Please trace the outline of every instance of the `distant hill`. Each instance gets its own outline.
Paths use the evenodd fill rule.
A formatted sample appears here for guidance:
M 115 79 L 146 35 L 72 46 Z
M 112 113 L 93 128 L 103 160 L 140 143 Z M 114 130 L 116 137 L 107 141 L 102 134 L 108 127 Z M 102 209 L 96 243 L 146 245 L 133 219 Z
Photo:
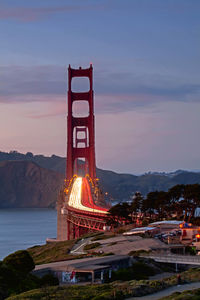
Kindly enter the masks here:
M 54 208 L 58 193 L 63 183 L 64 176 L 61 174 L 54 171 L 45 169 L 32 162 L 26 161 L 4 161 L 0 163 L 0 208 L 20 208 L 25 207 L 30 208 L 37 207 L 41 208 L 50 207 Z
M 34 162 L 40 166 L 44 168 L 52 170 L 60 173 L 65 174 L 66 160 L 66 158 L 61 157 L 54 155 L 50 156 L 52 157 L 48 157 L 41 155 L 34 155 L 30 152 L 28 152 L 25 154 L 20 153 L 16 151 L 10 151 L 9 153 L 3 152 L 0 151 L 0 161 L 30 161 Z
M 12 150 L 10 153 L 0 152 L 0 208 L 5 207 L 55 207 L 58 193 L 63 183 L 65 171 L 66 159 L 55 155 L 48 157 L 41 155 L 33 155 L 32 153 L 22 154 Z M 113 202 L 114 201 L 119 201 L 128 200 L 134 192 L 139 191 L 144 195 L 151 191 L 160 190 L 167 190 L 171 187 L 177 184 L 185 184 L 200 183 L 200 173 L 179 170 L 172 173 L 149 173 L 139 176 L 128 174 L 120 174 L 107 170 L 97 169 L 97 175 L 100 180 L 100 184 L 104 192 L 108 192 Z
M 97 169 L 97 174 L 103 187 L 103 189 L 110 193 L 113 197 L 115 201 L 125 200 L 130 199 L 130 197 L 134 192 L 139 191 L 144 195 L 152 191 L 158 190 L 162 190 L 167 191 L 171 187 L 177 184 L 187 184 L 200 183 L 200 173 L 186 172 L 184 171 L 172 177 L 166 175 L 162 175 L 146 174 L 140 176 L 136 176 L 127 174 L 119 174 L 114 172 Z

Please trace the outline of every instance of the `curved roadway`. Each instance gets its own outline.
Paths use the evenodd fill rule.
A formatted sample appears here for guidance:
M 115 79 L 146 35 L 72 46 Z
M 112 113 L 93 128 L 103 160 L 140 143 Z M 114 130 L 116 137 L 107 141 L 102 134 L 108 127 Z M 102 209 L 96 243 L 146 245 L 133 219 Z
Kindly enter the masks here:
M 87 178 L 77 177 L 74 181 L 70 195 L 68 205 L 72 207 L 73 208 L 89 212 L 96 213 L 107 214 L 107 209 L 98 206 L 93 203 L 90 187 Z

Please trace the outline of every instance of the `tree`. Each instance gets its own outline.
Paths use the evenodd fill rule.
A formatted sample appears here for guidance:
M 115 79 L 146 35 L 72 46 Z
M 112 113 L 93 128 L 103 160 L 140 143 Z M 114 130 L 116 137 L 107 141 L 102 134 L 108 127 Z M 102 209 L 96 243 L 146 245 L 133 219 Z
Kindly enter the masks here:
M 107 223 L 108 225 L 112 225 L 115 227 L 119 226 L 117 225 L 122 225 L 125 223 L 130 223 L 131 219 L 130 214 L 130 206 L 127 202 L 123 202 L 123 203 L 116 204 L 115 206 L 111 207 L 109 211 L 108 212 L 108 218 Z
M 182 197 L 185 186 L 184 184 L 180 184 L 176 185 L 169 189 L 168 192 L 172 203 L 175 202 L 176 202 Z
M 168 190 L 169 204 L 169 211 L 170 209 L 171 213 L 175 213 L 177 216 L 179 220 L 183 214 L 183 206 L 181 204 L 181 200 L 183 197 L 183 196 L 185 185 L 181 184 L 179 184 L 174 186 Z
M 130 210 L 133 217 L 134 215 L 134 219 L 137 219 L 138 213 L 142 211 L 141 210 L 143 203 L 144 199 L 142 194 L 140 192 L 136 192 L 133 196 L 132 201 L 130 208 Z
M 168 215 L 168 211 L 167 208 L 169 204 L 169 197 L 167 192 L 161 191 L 155 191 L 147 194 L 147 197 L 143 201 L 142 209 L 145 214 L 147 213 L 150 215 L 150 219 L 151 219 L 153 214 L 156 214 L 159 220 L 167 216 Z
M 33 157 L 33 153 L 32 152 L 28 152 L 27 151 L 26 156 L 28 159 L 32 159 Z
M 157 190 L 156 192 L 152 192 L 148 193 L 146 198 L 143 202 L 142 210 L 143 210 L 145 214 L 149 214 L 151 220 L 153 213 L 154 215 L 156 207 L 155 204 L 156 206 L 156 202 Z
M 156 193 L 155 202 L 155 207 L 158 213 L 158 217 L 160 220 L 166 217 L 167 217 L 168 213 L 169 199 L 168 193 L 164 191 L 160 191 Z
M 184 220 L 188 219 L 187 218 L 187 216 L 189 217 L 188 221 L 189 223 L 190 219 L 194 217 L 195 211 L 198 206 L 200 206 L 200 184 L 187 184 L 189 185 L 185 185 L 183 196 L 182 205 L 184 205 L 185 212 L 184 216 Z
M 3 263 L 4 264 L 5 264 L 18 273 L 19 273 L 23 276 L 25 276 L 35 268 L 35 265 L 33 260 L 28 251 L 24 250 L 20 250 L 11 254 L 4 258 Z
M 14 271 L 7 265 L 2 262 L 0 262 L 0 299 L 3 299 L 9 296 L 10 293 L 16 290 L 20 282 L 15 271 Z

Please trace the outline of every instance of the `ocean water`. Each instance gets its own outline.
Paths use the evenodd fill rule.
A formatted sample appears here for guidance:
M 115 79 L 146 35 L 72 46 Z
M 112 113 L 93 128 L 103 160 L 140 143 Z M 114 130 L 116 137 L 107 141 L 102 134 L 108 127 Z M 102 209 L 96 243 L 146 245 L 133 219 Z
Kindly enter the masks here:
M 40 245 L 45 244 L 47 236 L 48 237 L 52 238 L 56 237 L 57 223 L 57 214 L 56 210 L 50 209 L 0 209 L 0 261 L 9 254 L 17 250 L 24 249 L 36 245 Z

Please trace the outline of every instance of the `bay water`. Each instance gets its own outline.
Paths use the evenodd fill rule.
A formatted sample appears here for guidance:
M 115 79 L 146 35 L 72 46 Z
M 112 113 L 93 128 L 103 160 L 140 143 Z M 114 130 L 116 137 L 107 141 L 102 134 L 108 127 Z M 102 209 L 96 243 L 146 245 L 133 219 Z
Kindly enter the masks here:
M 56 210 L 50 209 L 0 209 L 0 261 L 6 256 L 11 253 L 18 250 L 25 249 L 32 246 L 46 244 L 46 238 L 56 238 L 57 222 L 57 214 Z

